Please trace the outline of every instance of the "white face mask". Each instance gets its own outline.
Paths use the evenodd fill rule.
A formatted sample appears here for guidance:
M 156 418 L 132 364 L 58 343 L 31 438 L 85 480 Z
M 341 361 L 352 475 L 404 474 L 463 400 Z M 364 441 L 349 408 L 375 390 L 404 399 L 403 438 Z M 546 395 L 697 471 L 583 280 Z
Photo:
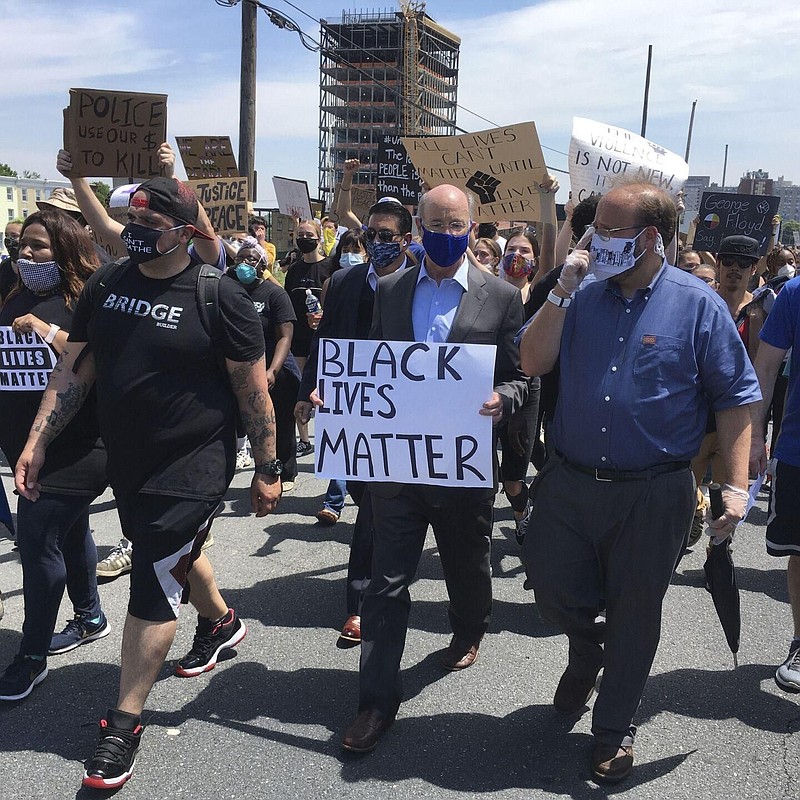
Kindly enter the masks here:
M 341 267 L 345 268 L 346 267 L 353 266 L 365 263 L 365 258 L 361 253 L 343 252 L 340 256 L 339 262 Z
M 796 271 L 795 266 L 791 264 L 785 264 L 778 270 L 777 275 L 780 277 L 787 277 L 790 279 L 795 277 Z
M 597 233 L 593 234 L 589 247 L 590 259 L 590 273 L 594 275 L 597 281 L 601 281 L 620 274 L 634 267 L 645 251 L 634 257 L 635 243 L 643 231 L 633 238 L 612 238 L 606 241 L 602 240 Z

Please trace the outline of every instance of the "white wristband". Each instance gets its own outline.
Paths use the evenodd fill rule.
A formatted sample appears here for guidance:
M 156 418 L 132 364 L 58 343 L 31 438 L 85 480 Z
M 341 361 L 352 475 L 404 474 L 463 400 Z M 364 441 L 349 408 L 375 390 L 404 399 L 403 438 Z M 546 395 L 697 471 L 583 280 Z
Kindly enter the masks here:
M 547 296 L 547 300 L 557 306 L 561 308 L 565 308 L 569 306 L 572 301 L 572 297 L 565 298 L 558 296 L 552 289 Z
M 50 324 L 50 327 L 48 332 L 44 339 L 45 343 L 51 344 L 54 340 L 58 332 L 61 330 L 60 327 L 54 324 Z

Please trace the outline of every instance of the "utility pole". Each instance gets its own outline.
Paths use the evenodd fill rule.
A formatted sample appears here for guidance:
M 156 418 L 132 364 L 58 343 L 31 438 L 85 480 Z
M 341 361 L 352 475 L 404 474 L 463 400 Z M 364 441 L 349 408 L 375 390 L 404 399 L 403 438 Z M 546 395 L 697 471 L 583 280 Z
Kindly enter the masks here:
M 240 175 L 248 178 L 250 200 L 254 202 L 256 189 L 254 179 L 256 93 L 257 6 L 249 0 L 242 0 L 242 35 L 240 93 L 239 148 L 238 166 Z
M 727 143 L 725 146 L 725 151 L 723 171 L 722 178 L 722 190 L 724 191 L 725 187 L 727 167 L 728 157 L 728 149 L 729 145 Z
M 648 56 L 645 85 L 643 106 L 641 132 L 641 136 L 645 138 L 646 130 L 650 83 L 652 59 L 652 52 L 653 48 L 650 44 L 648 47 Z

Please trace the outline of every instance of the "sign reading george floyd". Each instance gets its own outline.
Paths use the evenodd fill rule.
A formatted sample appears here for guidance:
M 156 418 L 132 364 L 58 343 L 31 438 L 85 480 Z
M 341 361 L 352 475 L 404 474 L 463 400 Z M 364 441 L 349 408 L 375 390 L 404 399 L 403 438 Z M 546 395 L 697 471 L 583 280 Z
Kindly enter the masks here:
M 766 255 L 773 227 L 772 220 L 778 211 L 780 198 L 775 196 L 733 194 L 725 193 L 703 192 L 698 214 L 699 218 L 693 245 L 694 249 L 716 253 L 723 238 L 732 235 L 743 235 L 756 239 L 759 243 L 761 256 Z
M 443 184 L 453 184 L 475 197 L 475 220 L 479 222 L 514 219 L 537 221 L 542 220 L 541 185 L 547 178 L 547 171 L 534 122 L 528 122 L 454 137 L 427 137 L 419 138 L 403 137 L 402 141 L 422 181 L 433 187 Z
M 385 135 L 380 138 L 378 149 L 377 178 L 377 196 L 381 197 L 386 196 L 393 197 L 404 204 L 418 205 L 421 192 L 421 184 L 419 176 L 403 144 L 401 137 L 389 135 Z
M 237 164 L 232 148 L 231 139 L 227 136 L 191 136 L 187 137 L 176 137 L 177 147 L 189 180 L 223 177 L 227 178 L 239 176 Z
M 188 182 L 206 211 L 217 235 L 233 235 L 247 232 L 248 214 L 248 179 L 241 177 L 213 178 L 205 180 L 193 180 Z
M 53 351 L 36 332 L 23 333 L 14 331 L 11 326 L 0 326 L 0 391 L 42 391 L 46 388 L 50 374 L 56 363 L 56 357 Z
M 647 182 L 664 189 L 674 197 L 681 191 L 688 176 L 688 165 L 681 157 L 638 135 L 624 129 L 583 118 L 575 117 L 569 153 L 569 172 L 573 201 L 577 203 L 593 195 L 601 195 L 613 188 L 615 181 L 632 179 Z
M 489 487 L 493 485 L 491 417 L 479 415 L 480 408 L 492 395 L 496 347 L 492 345 L 321 339 L 316 391 L 324 404 L 315 410 L 316 472 L 318 477 L 468 487 Z
M 162 175 L 158 157 L 158 148 L 166 139 L 167 115 L 167 95 L 108 91 L 92 89 L 70 89 L 70 104 L 64 115 L 64 147 L 71 155 L 73 167 L 71 174 L 76 177 L 134 177 L 147 178 Z

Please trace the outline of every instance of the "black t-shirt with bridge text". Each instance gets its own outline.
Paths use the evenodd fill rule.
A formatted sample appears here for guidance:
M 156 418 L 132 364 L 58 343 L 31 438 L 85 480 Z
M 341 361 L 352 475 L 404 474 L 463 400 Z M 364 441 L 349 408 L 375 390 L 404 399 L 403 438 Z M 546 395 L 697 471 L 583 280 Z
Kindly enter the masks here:
M 197 275 L 201 266 L 193 263 L 173 277 L 157 279 L 144 276 L 136 265 L 129 262 L 109 290 L 100 284 L 106 269 L 102 268 L 90 278 L 76 307 L 70 341 L 88 341 L 94 357 L 100 429 L 108 451 L 108 474 L 115 492 L 129 496 L 137 492 L 200 499 L 222 498 L 235 469 L 236 399 L 198 312 L 196 296 Z M 225 358 L 238 362 L 255 360 L 265 353 L 261 323 L 252 303 L 242 287 L 232 280 L 219 281 L 220 346 Z
M 0 311 L 0 359 L 0 446 L 12 471 L 26 443 L 56 357 L 55 350 L 34 333 L 15 333 L 9 328 L 17 317 L 32 314 L 48 324 L 54 324 L 68 332 L 71 328 L 73 315 L 61 293 L 40 297 L 26 288 L 7 301 Z M 94 495 L 101 494 L 107 484 L 105 473 L 106 455 L 99 434 L 95 392 L 91 391 L 74 418 L 49 445 L 39 479 L 43 490 L 61 494 Z

